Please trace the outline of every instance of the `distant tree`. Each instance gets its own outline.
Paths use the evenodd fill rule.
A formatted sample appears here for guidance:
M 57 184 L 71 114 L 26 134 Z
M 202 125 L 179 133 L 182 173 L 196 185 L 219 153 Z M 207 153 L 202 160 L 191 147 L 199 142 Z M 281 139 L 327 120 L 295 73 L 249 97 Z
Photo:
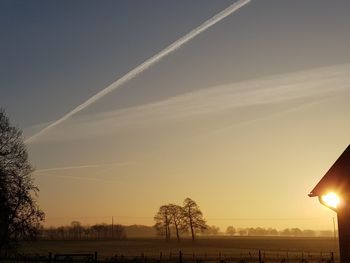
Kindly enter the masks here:
M 90 239 L 91 237 L 92 231 L 91 227 L 84 227 L 83 230 L 83 234 L 85 238 L 86 239 Z
M 255 228 L 253 227 L 249 227 L 251 228 L 247 228 L 247 235 L 250 236 L 256 236 Z
M 118 225 L 114 225 L 113 230 L 113 239 L 125 239 L 127 237 L 125 227 L 120 224 L 116 224 Z
M 240 236 L 244 236 L 247 235 L 247 229 L 243 228 L 239 228 L 238 231 L 238 232 Z
M 91 226 L 91 231 L 93 232 L 95 239 L 100 240 L 103 236 L 103 225 L 99 224 L 96 224 Z
M 226 234 L 231 236 L 235 235 L 236 231 L 236 229 L 232 226 L 228 226 L 226 230 Z
M 0 255 L 10 247 L 16 244 L 19 239 L 34 239 L 39 233 L 39 227 L 44 218 L 44 214 L 39 208 L 35 199 L 38 189 L 34 184 L 31 175 L 33 169 L 29 162 L 26 147 L 23 140 L 22 131 L 16 127 L 11 126 L 9 118 L 5 114 L 4 110 L 0 109 Z
M 64 226 L 61 226 L 57 228 L 56 231 L 58 239 L 65 240 L 67 237 L 66 233 L 65 228 Z
M 285 236 L 290 236 L 291 234 L 291 232 L 289 228 L 287 228 L 283 230 L 280 232 L 280 235 Z
M 170 240 L 171 235 L 170 231 L 170 227 L 172 220 L 172 216 L 168 205 L 162 205 L 159 209 L 157 213 L 154 217 L 155 222 L 156 222 L 154 226 L 156 229 L 158 234 L 161 235 L 165 236 L 166 241 L 167 240 Z
M 207 225 L 205 219 L 204 221 L 203 215 L 199 207 L 195 201 L 187 197 L 184 201 L 183 205 L 184 213 L 184 217 L 186 224 L 189 229 L 191 233 L 192 240 L 194 241 L 195 239 L 195 234 L 198 230 L 202 232 L 207 229 Z
M 95 239 L 101 240 L 102 239 L 106 240 L 111 239 L 122 239 L 126 238 L 125 228 L 120 225 L 115 225 L 112 229 L 112 225 L 109 225 L 104 223 L 102 224 L 96 224 L 92 226 L 90 232 L 95 235 Z
M 54 227 L 50 227 L 44 231 L 46 235 L 44 236 L 47 238 L 51 240 L 54 240 L 56 238 L 57 234 L 57 229 Z
M 278 235 L 278 231 L 277 230 L 272 228 L 268 228 L 267 230 L 267 234 L 271 236 L 277 236 Z
M 208 227 L 202 232 L 206 235 L 218 235 L 220 232 L 220 228 L 214 225 L 210 226 L 206 226 Z
M 293 228 L 290 230 L 290 234 L 293 236 L 297 236 L 295 237 L 302 236 L 302 231 L 298 228 Z
M 184 218 L 184 210 L 181 206 L 173 204 L 169 204 L 168 206 L 167 204 L 168 211 L 170 215 L 171 219 L 170 224 L 172 224 L 174 226 L 176 234 L 177 240 L 180 241 L 180 232 L 184 232 L 184 231 L 186 228 L 186 226 Z
M 80 240 L 82 238 L 83 228 L 81 225 L 82 224 L 78 221 L 72 221 L 71 223 L 71 227 L 70 229 L 74 240 Z
M 266 236 L 268 233 L 267 229 L 261 227 L 257 227 L 256 230 L 257 235 L 260 236 Z

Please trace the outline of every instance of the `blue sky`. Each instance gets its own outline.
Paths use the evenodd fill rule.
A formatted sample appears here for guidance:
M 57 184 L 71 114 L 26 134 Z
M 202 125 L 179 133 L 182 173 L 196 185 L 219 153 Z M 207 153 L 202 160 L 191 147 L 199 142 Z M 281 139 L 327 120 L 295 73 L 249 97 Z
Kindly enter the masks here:
M 328 228 L 332 214 L 307 197 L 308 192 L 347 145 L 349 130 L 350 63 L 349 1 L 310 0 L 306 1 L 253 0 L 248 5 L 216 24 L 143 73 L 62 124 L 48 132 L 28 147 L 31 160 L 36 168 L 35 179 L 41 191 L 39 200 L 47 214 L 49 224 L 67 223 L 68 219 L 57 222 L 51 218 L 94 217 L 109 214 L 119 217 L 121 223 L 135 223 L 152 224 L 153 214 L 162 202 L 180 202 L 189 195 L 200 203 L 210 223 L 224 227 L 229 221 L 221 221 L 216 218 L 306 218 L 306 221 L 263 221 L 266 227 Z M 129 1 L 0 1 L 0 88 L 0 106 L 4 107 L 14 123 L 24 130 L 26 136 L 34 134 L 51 122 L 59 118 L 131 70 L 234 2 L 230 1 Z M 262 194 L 271 205 L 262 207 Z M 254 226 L 262 226 L 258 220 L 248 222 Z M 310 217 L 317 217 L 317 225 L 310 221 Z M 237 226 L 251 226 L 243 222 L 237 222 Z M 235 209 L 226 209 L 234 203 Z
M 1 75 L 3 96 L 1 102 L 14 116 L 22 126 L 49 121 L 53 119 L 98 91 L 103 87 L 160 50 L 180 36 L 228 5 L 229 1 L 224 1 L 216 3 L 201 3 L 197 1 L 179 4 L 174 1 L 156 1 L 152 3 L 135 1 L 104 1 L 101 5 L 94 1 L 75 2 L 69 1 L 52 2 L 42 1 L 29 2 L 25 1 L 2 1 L 1 15 L 2 51 Z M 23 109 L 31 109 L 32 114 L 25 114 L 23 110 L 15 109 L 19 106 Z
M 83 101 L 131 69 L 233 2 L 231 1 L 105 1 L 101 3 L 94 1 L 1 1 L 1 65 L 1 103 L 21 127 L 25 127 L 53 120 Z M 226 19 L 190 43 L 149 72 L 118 92 L 113 100 L 113 107 L 123 107 L 155 100 L 191 90 L 207 86 L 281 72 L 287 72 L 313 67 L 343 63 L 349 60 L 347 49 L 350 39 L 348 32 L 349 17 L 348 12 L 350 5 L 347 1 L 272 1 L 254 1 L 238 13 Z M 143 82 L 151 83 L 145 88 L 140 88 Z M 169 83 L 160 87 L 165 78 Z M 174 87 L 174 81 L 181 82 Z

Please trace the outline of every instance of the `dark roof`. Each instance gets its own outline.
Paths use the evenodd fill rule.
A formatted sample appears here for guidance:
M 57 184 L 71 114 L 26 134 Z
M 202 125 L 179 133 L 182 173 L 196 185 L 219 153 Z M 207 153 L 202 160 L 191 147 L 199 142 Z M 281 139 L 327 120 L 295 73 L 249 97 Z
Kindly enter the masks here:
M 327 192 L 331 191 L 345 194 L 350 195 L 350 144 L 332 166 L 310 193 L 309 196 L 311 197 L 323 195 Z

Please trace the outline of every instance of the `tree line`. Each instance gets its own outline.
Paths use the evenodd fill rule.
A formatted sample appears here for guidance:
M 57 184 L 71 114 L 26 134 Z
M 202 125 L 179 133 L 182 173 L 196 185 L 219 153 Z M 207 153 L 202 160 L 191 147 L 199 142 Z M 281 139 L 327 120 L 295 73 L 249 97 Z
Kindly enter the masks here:
M 208 234 L 217 235 L 221 235 L 225 234 L 231 236 L 281 236 L 302 237 L 325 236 L 331 237 L 335 234 L 331 230 L 317 231 L 307 229 L 303 230 L 297 228 L 287 228 L 282 230 L 278 230 L 274 228 L 251 227 L 243 228 L 236 228 L 232 226 L 227 226 L 225 233 L 221 232 L 218 227 L 212 226 Z
M 154 227 L 159 235 L 164 236 L 166 240 L 170 240 L 173 232 L 175 233 L 177 241 L 180 241 L 180 237 L 182 234 L 186 234 L 190 233 L 192 240 L 194 241 L 197 233 L 205 231 L 208 227 L 201 211 L 199 207 L 195 201 L 190 198 L 186 198 L 184 201 L 182 206 L 173 204 L 162 205 L 154 217 L 155 223 Z
M 42 228 L 39 232 L 39 238 L 46 240 L 117 240 L 136 237 L 155 237 L 157 233 L 159 234 L 154 227 L 141 225 L 134 225 L 126 226 L 119 224 L 112 225 L 104 223 L 87 226 L 82 225 L 79 221 L 73 221 L 70 225 L 64 226 Z M 224 232 L 219 227 L 214 225 L 209 226 L 207 225 L 205 230 L 199 232 L 195 231 L 199 235 L 203 237 L 220 237 L 229 236 L 233 237 L 246 236 L 265 236 L 298 237 L 334 237 L 334 232 L 330 230 L 314 231 L 316 230 L 304 230 L 297 228 L 287 228 L 282 230 L 278 230 L 274 228 L 250 227 L 242 228 L 236 228 L 232 226 L 228 226 Z M 179 241 L 181 236 L 186 238 L 191 237 L 191 231 L 187 230 L 179 233 Z M 175 226 L 170 226 L 170 230 L 177 238 Z M 162 231 L 162 236 L 166 237 L 163 233 Z
M 53 240 L 109 240 L 126 239 L 126 234 L 125 227 L 119 224 L 114 225 L 102 223 L 103 224 L 95 224 L 91 226 L 84 226 L 78 221 L 72 221 L 69 226 L 64 226 L 44 228 L 40 231 L 40 238 L 44 239 Z

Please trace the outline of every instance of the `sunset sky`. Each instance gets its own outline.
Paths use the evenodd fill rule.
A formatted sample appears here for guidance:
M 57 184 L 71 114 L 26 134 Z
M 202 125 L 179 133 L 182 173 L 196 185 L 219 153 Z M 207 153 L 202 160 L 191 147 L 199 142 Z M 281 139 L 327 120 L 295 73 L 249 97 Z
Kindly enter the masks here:
M 298 227 L 305 229 L 332 229 L 332 218 L 336 214 L 307 195 L 350 142 L 350 28 L 350 1 L 309 0 L 305 1 L 254 0 L 200 34 L 139 75 L 80 112 L 28 143 L 30 159 L 36 170 L 33 176 L 40 191 L 38 200 L 47 217 L 45 225 L 69 224 L 74 219 L 86 224 L 113 221 L 124 224 L 153 224 L 153 217 L 161 204 L 180 203 L 187 197 L 193 198 L 200 206 L 209 225 L 243 227 L 254 226 L 279 228 Z M 22 129 L 26 138 L 31 137 L 157 53 L 235 2 L 234 0 L 206 1 L 200 0 L 106 1 L 43 1 L 0 0 L 0 106 L 5 108 L 13 123 Z

